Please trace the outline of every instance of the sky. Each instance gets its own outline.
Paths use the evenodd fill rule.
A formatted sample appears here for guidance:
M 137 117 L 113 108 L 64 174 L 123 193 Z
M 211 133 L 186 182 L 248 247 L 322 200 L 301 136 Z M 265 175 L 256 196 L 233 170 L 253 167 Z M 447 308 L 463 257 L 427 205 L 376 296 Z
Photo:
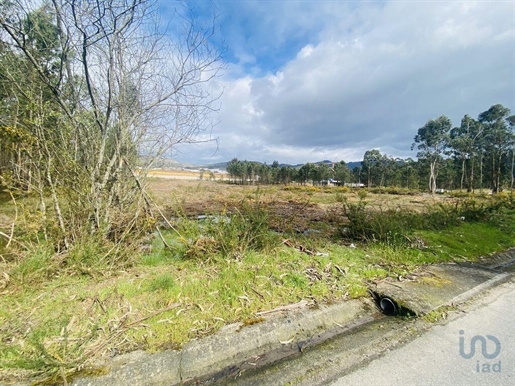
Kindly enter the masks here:
M 225 67 L 216 80 L 224 89 L 216 119 L 218 123 L 198 139 L 217 138 L 217 142 L 209 142 L 180 148 L 173 156 L 178 161 L 204 165 L 227 161 L 234 158 L 270 163 L 275 161 L 292 164 L 322 161 L 360 161 L 367 150 L 376 149 L 393 157 L 417 157 L 411 146 L 417 130 L 429 120 L 446 114 L 457 127 L 466 113 L 475 118 L 494 104 L 501 103 L 515 114 L 515 1 L 401 1 L 397 0 L 367 1 L 226 0 L 212 1 L 198 0 L 194 3 L 200 18 L 216 14 L 217 31 L 212 41 L 217 46 L 223 40 Z M 159 0 L 163 18 L 173 9 L 174 0 Z

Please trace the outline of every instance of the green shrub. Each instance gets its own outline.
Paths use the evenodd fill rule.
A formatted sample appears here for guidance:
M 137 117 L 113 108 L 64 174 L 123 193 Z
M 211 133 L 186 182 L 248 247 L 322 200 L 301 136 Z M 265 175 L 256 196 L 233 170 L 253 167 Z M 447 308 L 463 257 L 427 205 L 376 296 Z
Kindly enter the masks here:
M 447 192 L 450 197 L 457 198 L 469 198 L 474 197 L 474 193 L 465 191 L 463 190 L 455 190 Z
M 269 230 L 269 214 L 259 200 L 255 200 L 254 203 L 243 202 L 240 208 L 230 215 L 225 214 L 209 216 L 199 220 L 184 219 L 180 224 L 179 231 L 183 235 L 185 243 L 184 258 L 204 258 L 219 254 L 224 257 L 240 257 L 248 250 L 261 251 L 268 251 L 278 245 L 280 240 L 278 235 Z
M 366 202 L 362 200 L 355 204 L 343 200 L 343 212 L 348 222 L 341 225 L 341 233 L 345 238 L 367 242 L 381 242 L 391 245 L 405 244 L 411 240 L 409 236 L 416 230 L 439 230 L 458 225 L 462 222 L 475 222 L 490 223 L 508 230 L 513 228 L 511 219 L 513 215 L 509 198 L 501 198 L 490 202 L 482 202 L 472 199 L 457 201 L 453 204 L 447 204 L 441 203 L 436 206 L 429 207 L 422 213 L 409 210 L 393 209 L 369 209 Z
M 419 192 L 416 190 L 410 189 L 392 186 L 390 187 L 377 187 L 368 189 L 369 192 L 373 194 L 381 194 L 400 195 L 415 195 Z

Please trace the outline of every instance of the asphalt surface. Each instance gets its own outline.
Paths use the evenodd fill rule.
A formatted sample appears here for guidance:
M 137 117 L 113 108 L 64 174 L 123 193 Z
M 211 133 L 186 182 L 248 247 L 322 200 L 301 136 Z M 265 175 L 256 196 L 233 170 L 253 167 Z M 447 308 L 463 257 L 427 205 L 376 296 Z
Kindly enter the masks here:
M 245 386 L 274 385 L 419 385 L 515 385 L 515 248 L 486 258 L 476 264 L 449 264 L 430 266 L 414 281 L 381 283 L 370 290 L 373 298 L 354 299 L 330 305 L 315 305 L 305 301 L 268 311 L 263 322 L 249 326 L 238 324 L 228 325 L 212 336 L 190 342 L 181 349 L 152 353 L 138 351 L 114 357 L 102 366 L 106 373 L 100 376 L 77 377 L 69 383 L 75 386 L 211 385 L 216 384 Z M 384 316 L 378 307 L 383 299 L 391 299 L 399 311 L 393 316 Z M 441 317 L 439 322 L 428 321 L 425 316 L 434 312 Z M 25 380 L 16 385 L 30 385 L 35 380 Z M 446 317 L 441 320 L 442 305 Z
M 389 352 L 362 368 L 341 377 L 330 386 L 357 385 L 376 385 L 380 386 L 397 385 L 450 385 L 454 386 L 515 385 L 515 283 L 510 281 L 492 289 L 474 305 L 475 309 L 464 310 L 457 315 L 456 319 L 444 325 L 436 325 L 430 331 L 399 348 Z

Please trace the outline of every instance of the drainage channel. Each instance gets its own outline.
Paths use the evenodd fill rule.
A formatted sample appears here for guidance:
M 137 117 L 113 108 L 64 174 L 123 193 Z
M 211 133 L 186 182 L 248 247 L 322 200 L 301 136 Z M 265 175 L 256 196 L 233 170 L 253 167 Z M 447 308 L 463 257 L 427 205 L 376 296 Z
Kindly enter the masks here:
M 351 329 L 341 331 L 341 333 L 331 339 L 320 341 L 318 345 L 306 347 L 303 352 L 267 366 L 245 373 L 240 377 L 230 377 L 223 384 L 229 386 L 250 386 L 267 385 L 276 386 L 288 384 L 307 386 L 317 386 L 326 385 L 329 380 L 345 373 L 354 371 L 378 356 L 385 350 L 390 348 L 405 338 L 413 330 L 405 328 L 412 322 L 407 319 L 387 316 L 373 309 L 373 320 Z
M 268 352 L 224 369 L 215 373 L 199 378 L 183 380 L 182 385 L 215 385 L 226 384 L 229 380 L 233 380 L 243 376 L 252 376 L 252 374 L 263 370 L 269 367 L 278 365 L 289 360 L 299 357 L 305 353 L 316 349 L 320 346 L 345 335 L 351 334 L 364 328 L 368 325 L 385 317 L 380 314 L 376 314 L 363 316 L 353 322 L 346 325 L 338 325 L 327 331 L 322 332 L 304 340 L 296 341 L 286 344 L 279 348 Z
M 347 325 L 343 326 L 339 326 L 311 337 L 305 340 L 293 342 L 254 358 L 251 361 L 247 360 L 233 366 L 228 367 L 216 373 L 199 378 L 183 380 L 183 385 L 215 385 L 224 383 L 231 379 L 240 378 L 244 373 L 248 376 L 255 372 L 262 371 L 271 366 L 276 366 L 280 363 L 297 357 L 306 351 L 310 351 L 328 342 L 343 336 L 356 333 L 370 325 L 384 318 L 381 314 L 377 313 L 370 315 L 366 315 Z M 385 316 L 406 317 L 416 316 L 416 312 L 399 304 L 396 300 L 389 296 L 370 290 L 368 290 L 380 312 Z

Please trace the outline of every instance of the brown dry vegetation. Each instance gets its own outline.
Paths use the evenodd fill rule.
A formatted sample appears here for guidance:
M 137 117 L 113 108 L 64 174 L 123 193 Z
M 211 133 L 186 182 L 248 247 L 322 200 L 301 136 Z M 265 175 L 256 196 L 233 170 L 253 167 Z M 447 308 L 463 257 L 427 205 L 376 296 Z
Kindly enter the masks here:
M 217 181 L 173 179 L 173 172 L 166 177 L 149 179 L 150 194 L 171 223 L 177 224 L 179 232 L 163 229 L 163 234 L 170 247 L 166 250 L 158 236 L 149 239 L 151 248 L 125 252 L 127 260 L 113 261 L 106 259 L 111 246 L 97 245 L 94 240 L 64 254 L 58 254 L 43 245 L 34 245 L 30 253 L 9 255 L 5 245 L 5 236 L 0 243 L 0 381 L 13 381 L 40 374 L 51 377 L 52 382 L 83 369 L 94 367 L 113 355 L 137 349 L 153 351 L 180 347 L 188 341 L 211 334 L 230 323 L 250 324 L 269 310 L 302 301 L 316 304 L 366 296 L 368 285 L 381 280 L 410 277 L 423 264 L 446 261 L 469 259 L 514 245 L 513 221 L 499 222 L 507 231 L 488 224 L 465 223 L 444 232 L 419 232 L 411 239 L 422 242 L 403 246 L 364 244 L 343 238 L 342 229 L 348 226 L 344 218 L 344 204 L 367 203 L 366 210 L 410 209 L 423 212 L 433 204 L 457 203 L 459 199 L 444 195 L 434 197 L 424 194 L 375 194 L 370 191 L 344 188 L 291 185 L 259 186 L 243 186 Z M 7 196 L 0 218 L 0 230 L 9 235 L 15 212 Z M 32 202 L 28 197 L 19 200 L 19 220 L 28 223 L 22 208 Z M 228 217 L 232 221 L 196 221 L 199 215 L 212 215 L 216 219 Z M 251 243 L 257 240 L 264 243 L 256 247 Z
M 277 185 L 271 186 L 249 185 L 239 185 L 217 181 L 174 179 L 182 172 L 168 171 L 166 178 L 154 178 L 150 180 L 150 189 L 154 195 L 156 201 L 164 210 L 169 217 L 180 215 L 191 217 L 214 214 L 225 213 L 231 214 L 240 209 L 243 202 L 253 202 L 257 201 L 265 206 L 272 219 L 274 229 L 280 231 L 291 230 L 304 231 L 310 223 L 323 221 L 330 222 L 336 216 L 341 216 L 341 204 L 337 195 L 344 195 L 346 200 L 351 203 L 360 201 L 360 190 L 338 187 L 321 187 L 294 185 Z M 410 195 L 372 194 L 368 193 L 366 197 L 370 210 L 379 209 L 408 209 L 420 211 L 432 205 L 457 201 L 449 196 L 424 194 Z M 284 228 L 286 221 L 288 228 Z

